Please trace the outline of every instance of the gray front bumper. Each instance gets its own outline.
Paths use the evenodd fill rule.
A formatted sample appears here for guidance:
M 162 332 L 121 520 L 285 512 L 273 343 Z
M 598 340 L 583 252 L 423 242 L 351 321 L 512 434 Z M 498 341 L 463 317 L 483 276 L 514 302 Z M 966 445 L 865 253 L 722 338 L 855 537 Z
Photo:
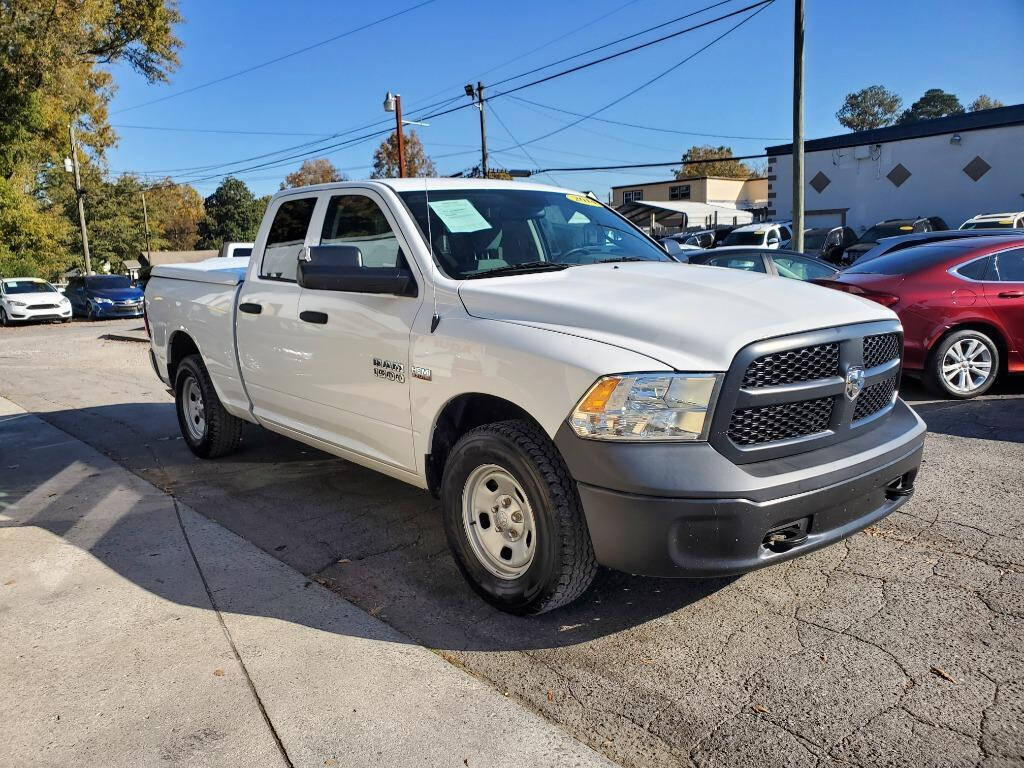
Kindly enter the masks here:
M 734 464 L 706 443 L 692 444 L 667 443 L 636 444 L 583 440 L 564 425 L 554 439 L 577 483 L 598 562 L 627 572 L 661 576 L 714 576 L 740 573 L 794 557 L 840 540 L 888 515 L 907 500 L 921 461 L 925 425 L 907 405 L 899 400 L 891 413 L 878 427 L 847 441 L 797 455 L 740 465 Z M 763 544 L 766 534 L 780 525 L 809 517 L 807 540 L 782 553 L 770 550 Z M 895 494 L 895 484 L 904 490 Z

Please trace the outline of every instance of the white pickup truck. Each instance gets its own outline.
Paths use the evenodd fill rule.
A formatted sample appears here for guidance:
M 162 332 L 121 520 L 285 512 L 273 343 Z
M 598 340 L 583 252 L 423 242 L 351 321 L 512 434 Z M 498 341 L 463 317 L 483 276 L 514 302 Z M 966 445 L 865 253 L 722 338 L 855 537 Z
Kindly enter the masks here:
M 588 588 L 598 564 L 656 576 L 712 576 L 740 573 L 818 549 L 878 521 L 908 499 L 921 461 L 924 424 L 899 397 L 902 331 L 895 314 L 875 303 L 808 284 L 751 273 L 676 263 L 658 245 L 612 209 L 568 189 L 490 180 L 406 179 L 339 183 L 282 191 L 271 200 L 250 257 L 155 268 L 145 296 L 153 367 L 174 393 L 183 437 L 193 452 L 208 459 L 237 450 L 243 422 L 251 422 L 422 488 L 441 498 L 443 523 L 457 564 L 477 593 L 504 611 L 535 614 L 570 602 Z

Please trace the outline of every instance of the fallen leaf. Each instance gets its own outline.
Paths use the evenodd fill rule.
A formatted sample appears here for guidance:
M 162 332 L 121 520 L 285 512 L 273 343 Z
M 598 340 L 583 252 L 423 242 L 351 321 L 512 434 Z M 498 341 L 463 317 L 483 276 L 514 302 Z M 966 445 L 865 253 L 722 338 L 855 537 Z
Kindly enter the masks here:
M 13 585 L 16 583 L 16 579 L 11 579 L 4 582 L 4 586 L 8 586 Z
M 941 678 L 951 683 L 955 684 L 958 682 L 951 675 L 942 668 L 937 666 L 932 666 L 930 669 L 931 672 Z
M 225 673 L 223 669 L 219 668 L 214 670 L 212 674 L 219 677 L 224 676 Z
M 376 618 L 379 618 L 385 606 L 381 605 L 370 609 L 369 614 Z
M 547 691 L 547 700 L 552 703 L 555 699 L 555 693 L 551 691 Z
M 577 624 L 565 625 L 560 625 L 559 632 L 571 631 L 578 628 L 583 626 L 582 622 Z
M 325 759 L 324 764 L 326 766 L 335 766 L 337 765 L 337 761 L 333 758 L 327 758 L 329 759 Z
M 641 658 L 640 661 L 642 664 L 649 665 L 653 663 L 653 658 Z
M 755 704 L 750 708 L 755 712 L 762 714 L 766 714 L 770 711 L 763 706 L 759 704 Z

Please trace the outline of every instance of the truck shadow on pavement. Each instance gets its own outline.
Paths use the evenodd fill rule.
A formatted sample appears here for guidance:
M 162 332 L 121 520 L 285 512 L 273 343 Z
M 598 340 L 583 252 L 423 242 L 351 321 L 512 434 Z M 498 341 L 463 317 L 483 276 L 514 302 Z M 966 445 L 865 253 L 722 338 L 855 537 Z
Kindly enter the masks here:
M 937 400 L 920 383 L 913 380 L 906 381 L 901 388 L 901 395 L 927 423 L 929 432 L 945 434 L 961 437 L 995 440 L 1009 442 L 1024 442 L 1024 377 L 1004 377 L 1004 381 L 997 382 L 988 395 L 974 400 Z
M 576 645 L 664 617 L 725 587 L 734 579 L 652 579 L 601 569 L 592 588 L 573 605 L 536 618 L 514 618 L 491 608 L 470 591 L 451 558 L 440 520 L 438 503 L 428 493 L 248 424 L 240 452 L 216 461 L 196 460 L 181 441 L 172 404 L 127 403 L 35 414 L 81 440 L 201 514 L 403 632 L 418 643 L 440 650 L 463 651 L 532 650 Z M 0 502 L 39 510 L 29 517 L 15 516 L 16 524 L 38 526 L 87 551 L 133 583 L 174 602 L 208 608 L 205 594 L 183 588 L 167 569 L 166 540 L 181 538 L 172 507 L 162 495 L 152 493 L 127 513 L 99 523 L 105 501 L 122 492 L 119 481 L 93 469 L 72 486 L 46 498 L 40 510 L 37 496 L 58 475 L 82 471 L 78 462 L 42 463 L 6 452 L 2 464 L 20 466 Z M 244 610 L 290 621 L 308 621 L 308 617 L 288 611 L 278 599 L 262 603 L 254 594 Z M 325 616 L 315 628 L 337 632 L 341 623 Z M 354 622 L 354 632 L 365 631 L 365 622 Z

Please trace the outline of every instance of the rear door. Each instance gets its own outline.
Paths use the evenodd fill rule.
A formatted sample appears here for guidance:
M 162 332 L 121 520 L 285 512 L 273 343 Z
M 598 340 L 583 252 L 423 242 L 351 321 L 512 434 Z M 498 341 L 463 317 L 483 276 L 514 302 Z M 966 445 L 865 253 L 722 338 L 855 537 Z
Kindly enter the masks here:
M 304 354 L 295 367 L 303 390 L 305 418 L 315 436 L 373 459 L 408 470 L 415 470 L 410 403 L 409 349 L 412 324 L 423 302 L 422 280 L 415 266 L 410 266 L 418 289 L 405 296 L 303 288 L 300 295 L 297 346 Z M 385 201 L 373 190 L 351 189 L 325 194 L 318 232 L 311 238 L 316 245 L 348 245 L 360 248 L 360 268 L 410 267 L 408 245 Z
M 268 215 L 274 217 L 265 242 L 257 242 L 251 257 L 255 261 L 241 289 L 236 320 L 238 359 L 243 380 L 256 417 L 301 430 L 304 405 L 297 393 L 296 380 L 299 365 L 305 353 L 296 343 L 299 336 L 298 303 L 300 290 L 296 280 L 298 254 L 305 244 L 317 197 L 307 194 L 280 198 L 274 201 Z
M 1024 248 L 1015 248 L 994 254 L 988 276 L 984 285 L 986 298 L 989 304 L 996 313 L 1011 339 L 1010 345 L 1013 349 L 1016 363 L 1024 363 Z

